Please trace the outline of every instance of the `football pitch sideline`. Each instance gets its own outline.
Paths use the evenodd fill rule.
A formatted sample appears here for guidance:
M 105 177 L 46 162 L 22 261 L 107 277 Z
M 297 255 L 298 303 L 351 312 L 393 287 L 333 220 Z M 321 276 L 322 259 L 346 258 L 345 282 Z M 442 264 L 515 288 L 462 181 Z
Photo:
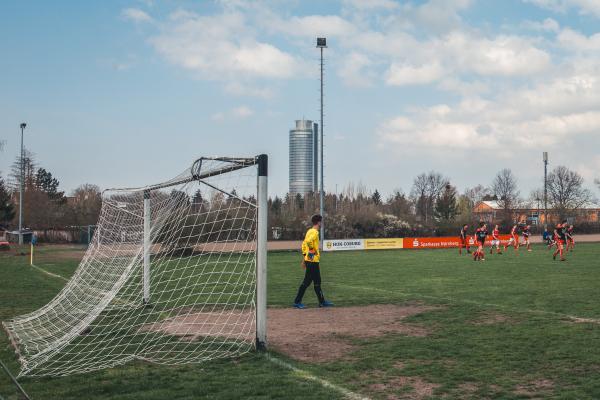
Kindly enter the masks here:
M 33 399 L 154 399 L 313 398 L 434 399 L 495 398 L 512 399 L 535 398 L 600 399 L 600 244 L 578 244 L 565 262 L 553 261 L 551 252 L 541 245 L 534 246 L 532 252 L 509 250 L 503 255 L 487 254 L 485 262 L 474 262 L 469 255 L 458 256 L 457 250 L 342 252 L 324 254 L 322 262 L 323 289 L 327 298 L 336 304 L 333 309 L 319 309 L 311 287 L 305 294 L 306 311 L 289 308 L 303 276 L 299 254 L 292 252 L 271 252 L 268 259 L 269 354 L 250 353 L 236 359 L 173 367 L 137 362 L 93 373 L 59 378 L 22 378 L 20 382 Z M 0 254 L 0 321 L 37 309 L 47 303 L 61 288 L 74 271 L 84 253 L 80 247 L 42 246 L 36 264 L 43 271 L 29 267 L 27 256 L 15 256 L 14 252 Z M 0 358 L 16 373 L 19 367 L 6 335 L 3 331 L 0 335 Z M 19 398 L 6 376 L 0 374 L 0 397 L 7 399 Z

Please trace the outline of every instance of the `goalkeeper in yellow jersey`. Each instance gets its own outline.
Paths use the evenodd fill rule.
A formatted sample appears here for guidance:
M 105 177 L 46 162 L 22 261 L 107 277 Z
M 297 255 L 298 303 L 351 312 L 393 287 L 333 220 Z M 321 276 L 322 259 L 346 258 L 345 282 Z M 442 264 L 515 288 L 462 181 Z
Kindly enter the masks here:
M 330 307 L 334 305 L 325 299 L 321 287 L 321 280 L 319 263 L 320 259 L 319 242 L 319 229 L 321 225 L 322 215 L 314 215 L 311 219 L 313 226 L 307 232 L 304 240 L 302 244 L 303 264 L 305 271 L 305 276 L 303 281 L 298 290 L 293 306 L 295 308 L 302 309 L 306 308 L 302 301 L 305 291 L 312 282 L 319 302 L 319 307 Z

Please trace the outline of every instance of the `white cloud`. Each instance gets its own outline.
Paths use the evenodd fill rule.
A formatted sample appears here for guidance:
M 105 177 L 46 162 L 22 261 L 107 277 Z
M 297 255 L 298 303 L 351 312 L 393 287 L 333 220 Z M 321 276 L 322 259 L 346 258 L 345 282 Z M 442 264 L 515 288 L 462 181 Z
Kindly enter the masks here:
M 448 60 L 452 61 L 462 70 L 466 72 L 474 72 L 481 75 L 490 75 L 513 76 L 527 75 L 539 73 L 548 67 L 550 63 L 550 57 L 548 53 L 535 47 L 529 40 L 516 36 L 499 36 L 492 39 L 480 38 L 460 32 L 453 32 L 437 43 L 437 53 L 445 53 Z
M 227 111 L 218 112 L 212 115 L 211 119 L 218 122 L 225 121 L 231 119 L 244 119 L 250 117 L 254 115 L 254 111 L 249 107 L 245 105 L 240 106 Z
M 415 17 L 418 23 L 428 27 L 428 29 L 439 31 L 443 31 L 455 28 L 460 24 L 461 20 L 459 13 L 459 11 L 466 9 L 471 6 L 473 2 L 470 0 L 430 0 L 418 7 L 415 11 Z
M 136 23 L 148 23 L 153 22 L 153 18 L 148 14 L 142 10 L 135 8 L 127 8 L 122 11 L 121 14 L 122 17 L 128 20 L 130 20 Z
M 344 5 L 356 8 L 356 9 L 365 10 L 381 9 L 390 10 L 398 8 L 398 3 L 392 0 L 343 0 Z
M 547 18 L 542 21 L 532 21 L 528 20 L 523 22 L 521 25 L 523 28 L 532 30 L 537 31 L 548 32 L 552 32 L 556 33 L 560 31 L 560 27 L 559 23 L 555 20 L 551 18 Z
M 274 91 L 269 87 L 253 85 L 254 84 L 248 84 L 235 81 L 230 81 L 225 86 L 225 92 L 238 96 L 248 96 L 261 98 L 265 99 L 269 99 L 274 97 Z
M 149 40 L 158 53 L 174 64 L 197 73 L 200 78 L 219 80 L 238 80 L 248 78 L 258 78 L 281 79 L 291 78 L 301 73 L 302 61 L 272 45 L 256 40 L 252 29 L 247 26 L 244 16 L 238 13 L 227 13 L 211 16 L 204 16 L 185 11 L 178 10 L 165 25 L 161 33 Z
M 557 38 L 562 47 L 568 50 L 583 52 L 597 52 L 600 48 L 600 33 L 594 34 L 588 37 L 580 33 L 568 28 L 564 28 L 559 34 Z
M 241 107 L 234 108 L 232 111 L 232 115 L 236 118 L 246 118 L 251 116 L 254 114 L 253 110 L 246 106 L 239 106 Z
M 542 146 L 563 145 L 580 137 L 592 138 L 600 129 L 600 79 L 594 74 L 576 73 L 563 75 L 541 83 L 531 88 L 515 89 L 506 89 L 492 99 L 486 99 L 475 96 L 466 97 L 457 104 L 444 104 L 431 107 L 414 109 L 383 122 L 378 129 L 380 147 L 389 148 L 391 144 L 400 145 L 404 151 L 408 148 L 435 149 L 512 149 L 536 149 Z
M 590 14 L 600 18 L 600 2 L 597 0 L 523 0 L 527 3 L 531 3 L 542 8 L 545 8 L 557 12 L 563 13 L 572 8 L 577 9 L 580 14 Z
M 418 85 L 431 83 L 441 78 L 444 72 L 442 67 L 437 63 L 419 66 L 403 65 L 405 64 L 399 65 L 393 62 L 386 73 L 386 83 L 390 85 L 400 86 L 407 85 Z
M 368 87 L 372 86 L 374 78 L 372 72 L 368 69 L 373 63 L 369 57 L 361 53 L 353 52 L 346 56 L 345 56 L 341 63 L 338 74 L 345 84 L 351 87 Z
M 288 19 L 279 18 L 275 17 L 270 20 L 268 28 L 285 33 L 291 36 L 304 36 L 314 38 L 318 36 L 332 37 L 353 35 L 357 30 L 354 25 L 341 17 L 336 15 L 311 15 L 302 17 L 292 17 Z

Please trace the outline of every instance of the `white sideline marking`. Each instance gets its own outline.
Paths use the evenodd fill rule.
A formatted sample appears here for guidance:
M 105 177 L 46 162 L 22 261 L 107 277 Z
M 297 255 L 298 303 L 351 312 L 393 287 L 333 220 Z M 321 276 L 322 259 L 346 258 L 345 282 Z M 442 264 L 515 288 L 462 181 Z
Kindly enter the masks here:
M 332 389 L 340 393 L 344 396 L 349 399 L 356 400 L 370 400 L 369 398 L 354 392 L 311 374 L 310 372 L 300 369 L 284 361 L 269 354 L 266 354 L 266 358 L 270 361 L 277 365 L 284 367 L 294 372 L 298 376 L 303 379 L 313 381 L 318 383 L 327 388 Z
M 45 270 L 44 269 L 33 264 L 30 264 L 32 267 L 38 270 L 43 273 L 56 278 L 61 279 L 67 282 L 70 280 L 66 278 L 57 274 L 55 274 Z
M 378 291 L 393 294 L 399 294 L 405 296 L 427 298 L 435 300 L 441 300 L 458 303 L 463 303 L 489 307 L 493 307 L 510 311 L 538 314 L 543 314 L 556 316 L 569 319 L 575 322 L 600 324 L 600 319 L 589 318 L 554 312 L 550 311 L 530 309 L 523 309 L 507 306 L 489 303 L 478 302 L 472 300 L 443 297 L 396 291 L 371 287 L 365 287 L 334 283 L 328 283 L 332 286 L 339 286 L 353 289 L 373 291 Z

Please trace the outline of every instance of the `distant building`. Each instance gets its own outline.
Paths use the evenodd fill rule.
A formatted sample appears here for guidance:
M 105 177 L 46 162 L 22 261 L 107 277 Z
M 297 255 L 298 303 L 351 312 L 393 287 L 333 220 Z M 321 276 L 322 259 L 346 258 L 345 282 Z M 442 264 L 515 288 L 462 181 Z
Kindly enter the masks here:
M 291 129 L 289 133 L 289 192 L 292 194 L 305 194 L 311 192 L 317 192 L 318 174 L 318 124 L 310 120 L 303 120 L 295 120 L 296 125 L 295 129 Z
M 512 222 L 524 222 L 530 225 L 541 225 L 545 224 L 543 205 L 533 204 L 523 204 L 511 211 Z M 485 221 L 490 223 L 497 222 L 503 218 L 503 209 L 495 199 L 490 201 L 480 201 L 474 206 L 473 213 L 479 220 Z M 572 211 L 570 217 L 568 217 L 569 223 L 582 222 L 600 222 L 600 205 L 588 204 L 578 209 Z M 553 209 L 548 208 L 548 224 L 557 223 L 559 218 Z

